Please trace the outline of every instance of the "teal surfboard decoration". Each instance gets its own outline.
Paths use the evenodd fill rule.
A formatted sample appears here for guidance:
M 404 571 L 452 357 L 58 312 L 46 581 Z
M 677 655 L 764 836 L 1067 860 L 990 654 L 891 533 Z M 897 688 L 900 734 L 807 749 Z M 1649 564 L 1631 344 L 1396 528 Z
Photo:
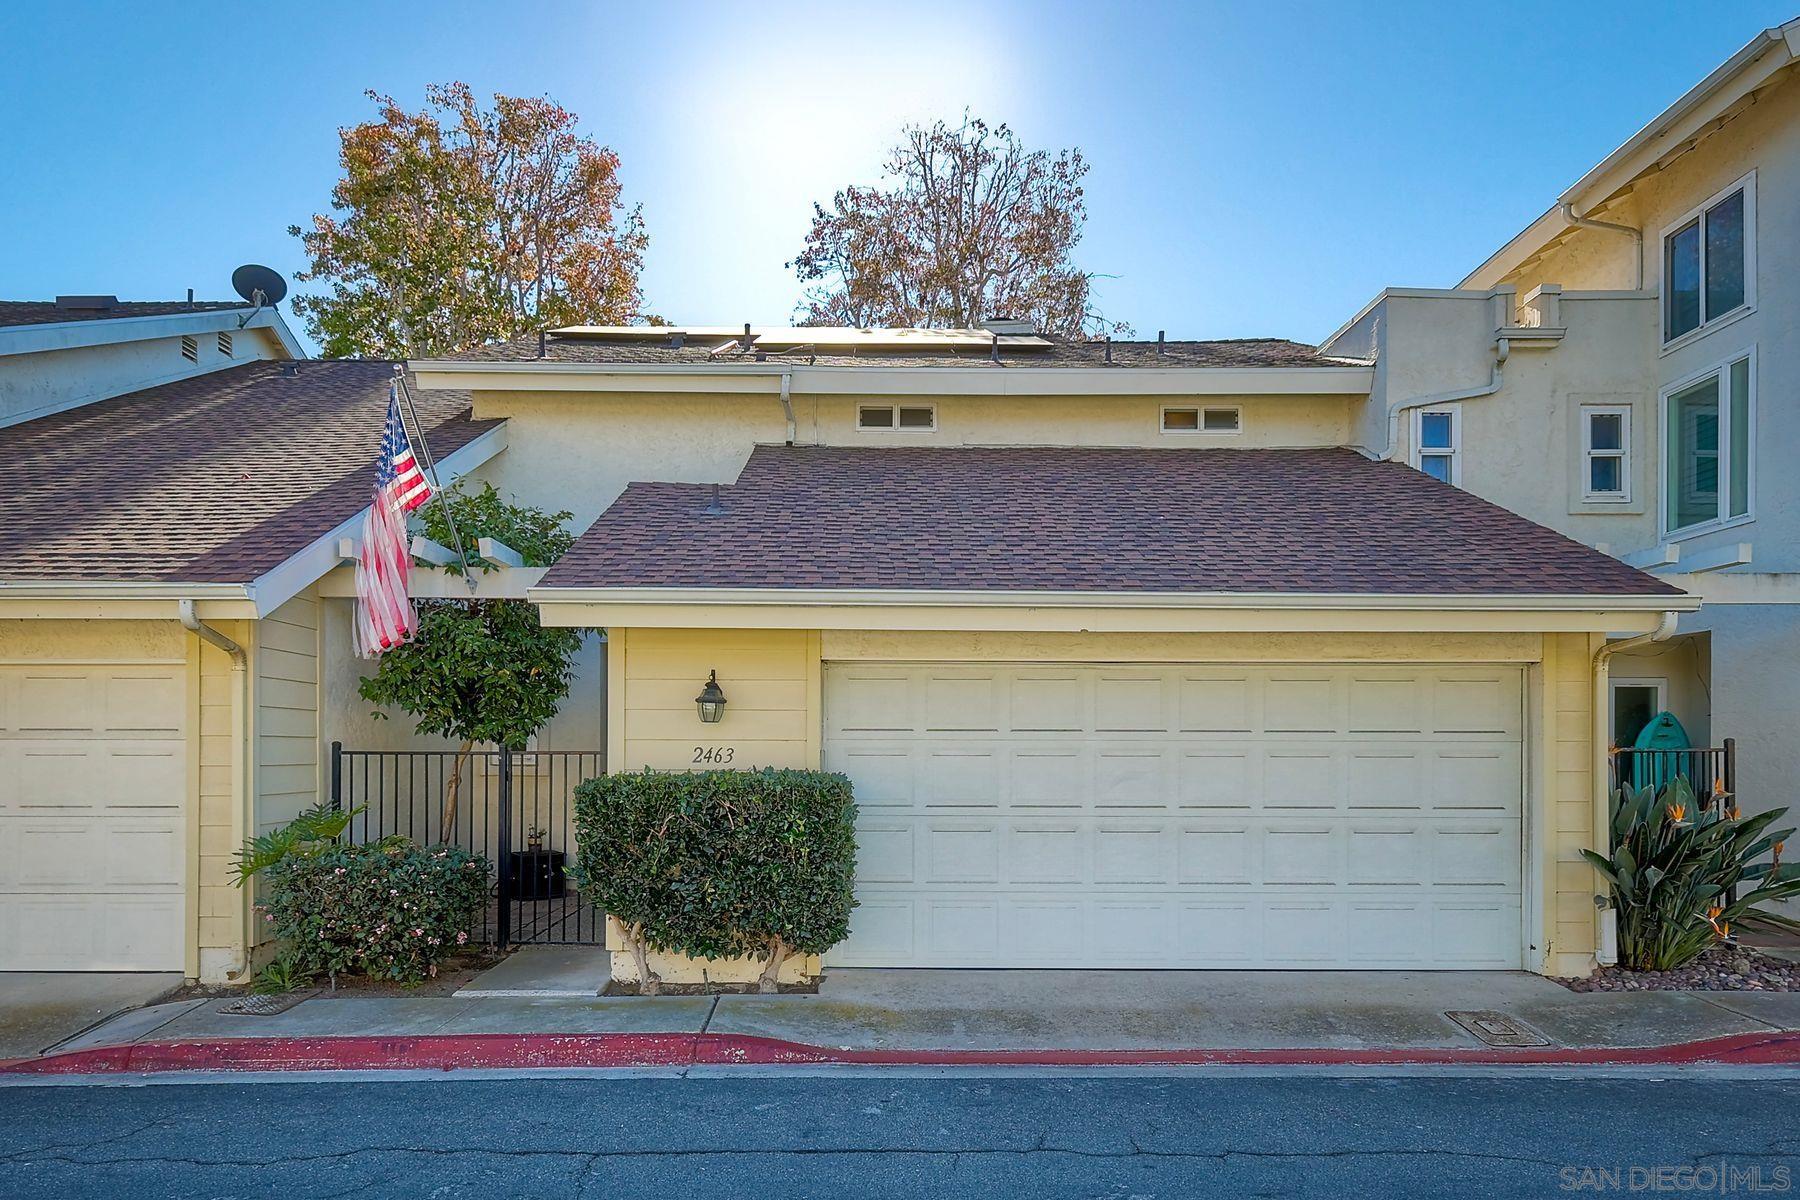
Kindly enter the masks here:
M 1633 748 L 1650 751 L 1677 751 L 1691 748 L 1691 742 L 1683 726 L 1671 712 L 1664 711 L 1655 715 L 1640 732 Z M 1680 769 L 1687 755 L 1650 753 L 1633 755 L 1632 782 L 1636 788 L 1650 787 L 1661 788 L 1683 773 Z

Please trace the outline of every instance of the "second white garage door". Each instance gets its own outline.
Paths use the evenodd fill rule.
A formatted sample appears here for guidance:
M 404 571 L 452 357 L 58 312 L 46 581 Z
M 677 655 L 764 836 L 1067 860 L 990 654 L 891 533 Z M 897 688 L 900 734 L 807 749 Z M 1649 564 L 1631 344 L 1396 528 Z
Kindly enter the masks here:
M 0 971 L 182 971 L 185 960 L 187 773 L 182 723 L 186 706 L 183 670 L 177 665 L 0 664 Z
M 860 810 L 857 896 L 850 939 L 828 957 L 836 965 L 927 966 L 1481 969 L 1521 966 L 1522 674 L 1516 667 L 827 664 L 825 765 L 852 778 Z

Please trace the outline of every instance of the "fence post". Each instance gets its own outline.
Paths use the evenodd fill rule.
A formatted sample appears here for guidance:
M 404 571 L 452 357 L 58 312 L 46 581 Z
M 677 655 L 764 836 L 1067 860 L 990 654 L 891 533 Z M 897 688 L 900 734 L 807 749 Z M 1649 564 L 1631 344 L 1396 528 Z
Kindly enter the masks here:
M 342 812 L 342 742 L 334 740 L 331 744 L 330 771 L 330 799 L 331 807 L 334 812 Z
M 1736 773 L 1737 747 L 1735 738 L 1723 738 L 1724 753 L 1723 778 L 1724 791 L 1732 796 L 1735 805 L 1737 792 Z
M 498 905 L 496 921 L 496 938 L 498 947 L 504 949 L 510 942 L 512 917 L 512 901 L 515 884 L 511 859 L 511 833 L 513 802 L 513 772 L 512 751 L 502 744 L 499 749 L 498 796 L 498 827 L 496 844 L 498 885 Z

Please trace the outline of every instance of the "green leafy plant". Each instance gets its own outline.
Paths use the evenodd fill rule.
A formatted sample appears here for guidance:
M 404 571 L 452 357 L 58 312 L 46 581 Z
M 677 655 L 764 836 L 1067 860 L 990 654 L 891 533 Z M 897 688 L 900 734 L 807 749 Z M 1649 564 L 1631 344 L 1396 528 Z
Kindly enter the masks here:
M 850 781 L 842 775 L 814 771 L 765 769 L 672 773 L 615 774 L 584 782 L 576 790 L 577 876 L 595 903 L 625 927 L 645 993 L 655 993 L 658 983 L 647 962 L 648 950 L 679 952 L 694 958 L 761 957 L 765 964 L 758 987 L 773 992 L 782 963 L 792 954 L 821 954 L 847 936 L 853 901 L 856 811 Z
M 469 940 L 468 930 L 489 894 L 489 864 L 481 857 L 452 846 L 420 847 L 389 842 L 369 845 L 335 845 L 307 855 L 287 857 L 265 871 L 266 893 L 261 907 L 275 934 L 287 941 L 295 969 L 335 975 L 360 972 L 413 985 L 435 975 L 441 963 Z
M 1732 925 L 1747 917 L 1780 920 L 1759 906 L 1800 894 L 1800 877 L 1780 863 L 1781 850 L 1792 829 L 1770 831 L 1769 827 L 1788 812 L 1784 807 L 1745 817 L 1722 792 L 1702 806 L 1687 779 L 1678 778 L 1661 788 L 1618 788 L 1610 804 L 1612 849 L 1609 856 L 1585 849 L 1582 853 L 1610 884 L 1611 897 L 1596 899 L 1617 911 L 1619 959 L 1629 969 L 1664 971 L 1681 967 L 1728 934 Z
M 300 813 L 279 829 L 249 839 L 241 847 L 233 862 L 234 886 L 242 887 L 252 877 L 292 856 L 312 853 L 334 841 L 364 809 L 359 807 L 346 811 L 335 810 L 327 802 L 321 802 Z
M 537 606 L 523 600 L 433 600 L 420 604 L 420 625 L 414 639 L 381 655 L 375 674 L 359 681 L 359 694 L 369 702 L 407 712 L 419 734 L 456 739 L 461 745 L 445 780 L 440 831 L 448 839 L 456 829 L 459 792 L 469 755 L 476 743 L 490 743 L 518 750 L 555 715 L 574 682 L 573 660 L 584 637 L 579 629 L 542 626 Z M 446 568 L 456 574 L 495 567 L 475 553 L 480 537 L 493 537 L 518 551 L 529 566 L 549 566 L 574 542 L 562 524 L 570 515 L 506 503 L 489 484 L 473 495 L 452 488 L 443 498 L 454 517 L 467 558 Z M 443 506 L 433 502 L 420 511 L 425 534 L 442 545 L 453 541 Z
M 318 974 L 293 947 L 281 951 L 259 972 L 251 988 L 257 994 L 274 995 L 287 994 L 310 985 Z

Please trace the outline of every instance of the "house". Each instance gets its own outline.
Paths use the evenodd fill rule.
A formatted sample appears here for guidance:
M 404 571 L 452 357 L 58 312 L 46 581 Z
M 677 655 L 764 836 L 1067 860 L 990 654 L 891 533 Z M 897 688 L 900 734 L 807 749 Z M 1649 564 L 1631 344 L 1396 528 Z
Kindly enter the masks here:
M 1651 714 L 1672 710 L 1696 745 L 1733 740 L 1740 749 L 1734 788 L 1748 811 L 1792 804 L 1800 747 L 1793 733 L 1800 687 L 1800 480 L 1787 465 L 1800 455 L 1800 414 L 1792 400 L 1800 363 L 1800 287 L 1794 270 L 1800 214 L 1799 20 L 1763 32 L 1560 194 L 1544 213 L 1450 290 L 1390 289 L 1326 342 L 1321 352 L 1372 359 L 1377 373 L 1361 437 L 1490 500 L 1651 571 L 1705 601 L 1701 610 L 1682 614 L 1671 636 L 1612 659 L 1610 738 L 1628 747 Z
M 348 641 L 317 594 L 319 578 L 340 565 L 337 539 L 353 531 L 366 504 L 393 363 L 294 361 L 300 349 L 275 311 L 234 304 L 124 304 L 86 300 L 0 306 L 0 468 L 0 713 L 0 970 L 176 970 L 217 983 L 243 971 L 253 942 L 247 894 L 231 885 L 230 859 L 242 841 L 317 801 L 320 781 L 319 658 L 328 635 Z M 420 398 L 420 416 L 446 478 L 504 445 L 496 423 L 470 420 L 468 396 L 437 392 Z
M 421 386 L 469 392 L 477 417 L 505 419 L 509 445 L 480 474 L 528 502 L 573 509 L 581 540 L 528 594 L 548 623 L 606 629 L 607 762 L 615 769 L 689 769 L 698 764 L 821 766 L 850 775 L 860 800 L 859 901 L 851 937 L 827 963 L 899 966 L 1522 968 L 1575 974 L 1591 968 L 1598 943 L 1592 879 L 1577 850 L 1595 842 L 1606 796 L 1593 770 L 1594 655 L 1608 636 L 1648 635 L 1697 603 L 1670 584 L 1398 462 L 1373 461 L 1353 449 L 1380 368 L 1282 341 L 1070 343 L 1008 323 L 981 331 L 585 327 L 414 366 Z M 692 697 L 715 671 L 729 703 L 716 726 L 699 721 Z
M 1282 340 L 1068 342 L 1009 320 L 961 330 L 579 326 L 407 366 L 438 470 L 570 517 L 579 542 L 556 566 L 484 575 L 481 594 L 531 600 L 547 623 L 589 630 L 570 699 L 519 767 L 545 787 L 540 751 L 601 751 L 610 770 L 816 765 L 850 775 L 860 802 L 858 900 L 851 936 L 826 963 L 894 966 L 1518 969 L 1578 976 L 1607 956 L 1607 929 L 1581 849 L 1605 843 L 1610 747 L 1670 708 L 1698 745 L 1734 740 L 1744 805 L 1785 804 L 1796 637 L 1787 380 L 1798 320 L 1786 294 L 1800 128 L 1791 25 L 1762 35 L 1595 169 L 1455 289 L 1388 289 L 1318 348 Z M 228 866 L 237 843 L 318 798 L 373 799 L 337 752 L 400 763 L 441 745 L 369 713 L 349 645 L 349 568 L 392 364 L 259 362 L 15 403 L 0 436 L 0 473 L 27 481 L 0 505 L 0 819 L 19 831 L 0 870 L 0 968 L 170 965 L 208 979 L 241 978 L 260 941 Z M 719 721 L 703 720 L 694 696 L 714 676 L 727 699 Z M 421 545 L 415 592 L 453 595 Z

